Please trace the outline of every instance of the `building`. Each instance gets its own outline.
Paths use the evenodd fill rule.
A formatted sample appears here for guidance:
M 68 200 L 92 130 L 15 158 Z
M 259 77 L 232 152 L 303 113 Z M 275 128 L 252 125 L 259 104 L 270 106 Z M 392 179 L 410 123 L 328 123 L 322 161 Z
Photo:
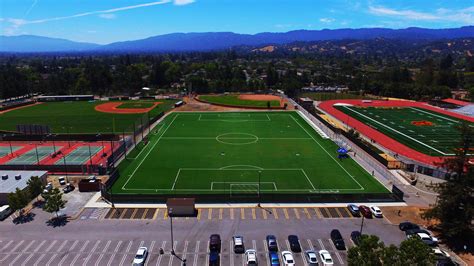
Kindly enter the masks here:
M 89 101 L 94 100 L 94 96 L 92 95 L 55 95 L 53 96 L 40 96 L 36 97 L 36 100 L 40 102 L 45 102 L 64 101 Z
M 33 176 L 37 176 L 41 178 L 45 184 L 46 183 L 47 173 L 46 171 L 14 171 L 0 170 L 0 177 L 1 175 L 0 184 L 0 205 L 7 204 L 7 195 L 12 192 L 15 192 L 17 188 L 22 190 L 27 187 L 27 183 Z

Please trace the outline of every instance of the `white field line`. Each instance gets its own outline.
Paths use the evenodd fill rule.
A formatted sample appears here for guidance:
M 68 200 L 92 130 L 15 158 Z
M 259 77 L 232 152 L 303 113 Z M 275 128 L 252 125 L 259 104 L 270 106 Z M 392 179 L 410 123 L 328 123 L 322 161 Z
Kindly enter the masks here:
M 401 132 L 386 125 L 374 119 L 352 109 L 345 106 L 342 107 L 344 108 L 374 122 L 395 132 L 401 135 L 418 143 L 435 151 L 446 156 L 449 155 L 454 155 L 452 154 L 447 154 L 443 152 L 420 141 Z
M 420 109 L 421 108 L 417 108 L 409 107 L 409 109 L 412 109 L 419 112 L 434 116 L 440 118 L 444 119 L 451 122 L 458 123 L 460 122 L 446 117 L 435 114 L 428 112 L 425 111 Z
M 161 139 L 166 132 L 180 114 L 176 114 L 176 115 L 170 123 L 163 132 L 158 139 L 148 151 L 147 153 L 134 170 L 130 176 L 127 180 L 125 184 L 123 185 L 122 190 L 126 190 L 125 188 L 128 183 L 142 164 L 146 159 L 149 155 L 154 149 L 157 144 Z
M 326 153 L 328 156 L 342 168 L 344 172 L 356 182 L 362 190 L 366 190 L 365 189 L 354 177 L 338 162 L 320 143 L 303 127 L 290 113 L 290 117 L 306 132 L 306 134 L 312 138 Z
M 216 137 L 164 137 L 161 139 L 167 139 L 174 140 L 172 139 L 181 140 L 216 140 Z M 265 138 L 257 137 L 257 140 L 311 140 L 311 138 L 302 138 L 296 137 L 294 138 L 290 137 L 286 138 L 282 138 L 276 137 L 278 138 L 274 138 L 268 137 L 270 138 Z M 248 140 L 250 139 L 254 141 L 255 137 L 219 137 L 219 139 L 239 140 Z M 243 134 L 241 133 L 234 133 L 237 134 Z
M 231 181 L 227 182 L 211 182 L 211 190 L 214 190 L 213 186 L 215 185 L 213 184 L 229 184 L 230 186 L 235 185 L 241 185 L 245 184 L 254 185 L 258 185 L 259 183 L 257 182 L 242 182 L 234 181 Z M 262 184 L 273 184 L 274 187 L 274 191 L 277 191 L 278 190 L 275 182 L 260 182 L 261 185 Z M 273 190 L 263 190 L 263 189 L 260 191 L 273 191 Z

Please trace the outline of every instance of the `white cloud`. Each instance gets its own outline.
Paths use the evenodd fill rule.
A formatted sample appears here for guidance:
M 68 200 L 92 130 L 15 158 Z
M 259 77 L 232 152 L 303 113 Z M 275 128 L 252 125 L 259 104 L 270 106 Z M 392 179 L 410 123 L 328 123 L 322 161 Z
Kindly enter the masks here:
M 195 0 L 174 0 L 174 5 L 179 5 L 179 6 L 191 4 L 195 2 Z
M 331 18 L 322 18 L 318 20 L 323 23 L 329 24 L 335 21 L 335 19 Z
M 422 12 L 411 10 L 400 10 L 388 8 L 381 6 L 369 6 L 369 13 L 379 16 L 395 17 L 404 19 L 408 20 L 429 21 L 433 21 L 438 22 L 442 21 L 463 23 L 468 24 L 474 24 L 474 6 L 469 7 L 461 9 L 455 10 L 440 8 L 431 13 L 427 12 Z
M 167 4 L 172 2 L 172 0 L 160 0 L 162 1 L 149 2 L 147 3 L 128 6 L 104 10 L 100 10 L 81 13 L 76 14 L 67 16 L 63 16 L 55 17 L 33 20 L 29 20 L 14 18 L 0 18 L 10 24 L 10 26 L 3 29 L 3 33 L 7 35 L 12 35 L 22 26 L 30 24 L 38 24 L 55 21 L 66 20 L 81 17 L 89 16 L 94 15 L 98 15 L 104 18 L 112 18 L 112 13 L 134 9 L 154 6 L 159 5 Z M 175 0 L 174 4 L 180 3 L 179 5 L 186 4 L 193 0 Z
M 104 14 L 99 14 L 100 19 L 101 18 L 108 19 L 115 19 L 116 17 L 116 15 L 112 13 L 106 13 Z

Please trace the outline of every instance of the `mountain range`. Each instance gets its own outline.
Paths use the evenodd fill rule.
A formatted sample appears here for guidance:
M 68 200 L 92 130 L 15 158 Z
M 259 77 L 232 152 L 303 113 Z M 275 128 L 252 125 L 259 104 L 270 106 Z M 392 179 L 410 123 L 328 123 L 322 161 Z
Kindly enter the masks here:
M 430 29 L 413 27 L 404 29 L 372 28 L 350 29 L 299 30 L 280 33 L 274 33 L 242 34 L 227 32 L 183 33 L 175 33 L 155 36 L 144 39 L 129 41 L 118 42 L 102 45 L 91 43 L 78 42 L 62 39 L 30 35 L 10 36 L 0 36 L 0 52 L 16 53 L 55 52 L 111 53 L 132 52 L 177 52 L 222 50 L 237 46 L 253 46 L 287 44 L 295 42 L 303 42 L 350 39 L 355 40 L 366 40 L 378 38 L 413 40 L 427 40 L 450 39 L 474 37 L 474 26 L 465 26 L 465 27 L 446 29 Z

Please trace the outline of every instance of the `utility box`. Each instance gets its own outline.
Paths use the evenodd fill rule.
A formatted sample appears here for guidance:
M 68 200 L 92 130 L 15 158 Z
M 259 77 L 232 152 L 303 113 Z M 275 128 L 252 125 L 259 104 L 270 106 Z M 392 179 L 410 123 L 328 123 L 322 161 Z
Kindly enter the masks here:
M 197 212 L 196 208 L 195 207 L 195 199 L 193 198 L 168 198 L 167 201 L 167 207 L 168 215 L 174 217 L 189 217 L 196 216 Z

